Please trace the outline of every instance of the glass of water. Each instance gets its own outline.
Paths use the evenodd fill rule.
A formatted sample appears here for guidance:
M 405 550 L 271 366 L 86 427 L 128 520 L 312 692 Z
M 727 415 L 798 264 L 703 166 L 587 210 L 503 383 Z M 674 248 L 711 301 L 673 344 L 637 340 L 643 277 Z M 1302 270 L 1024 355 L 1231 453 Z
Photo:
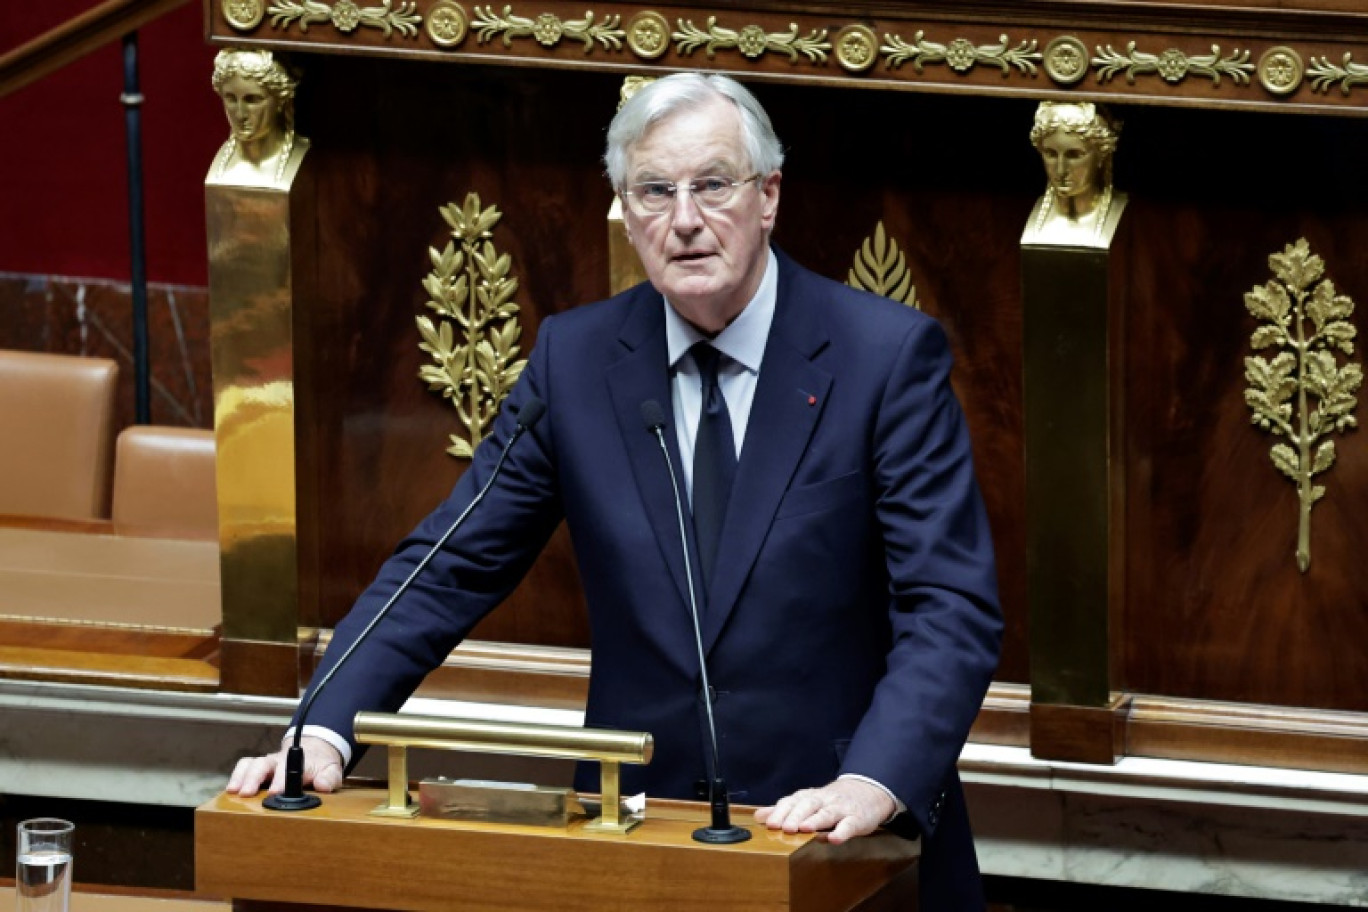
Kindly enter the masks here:
M 67 821 L 54 818 L 36 818 L 18 823 L 16 882 L 17 912 L 68 912 L 72 873 L 72 856 L 74 825 Z

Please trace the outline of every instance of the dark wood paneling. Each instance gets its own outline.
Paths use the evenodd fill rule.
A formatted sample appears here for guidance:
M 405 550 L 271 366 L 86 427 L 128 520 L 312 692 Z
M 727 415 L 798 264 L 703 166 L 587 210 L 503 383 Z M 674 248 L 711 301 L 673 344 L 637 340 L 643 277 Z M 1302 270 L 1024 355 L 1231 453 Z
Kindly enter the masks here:
M 1126 752 L 1132 755 L 1361 774 L 1368 773 L 1368 718 L 1361 714 L 1226 703 L 1137 697 L 1133 700 L 1126 726 Z
M 1032 757 L 1048 760 L 1108 765 L 1116 762 L 1125 752 L 1125 725 L 1130 703 L 1129 697 L 1121 697 L 1110 706 L 1084 706 L 1060 704 L 1033 703 L 1030 708 L 1030 749 Z
M 291 644 L 223 638 L 220 642 L 220 666 L 221 690 L 228 693 L 286 697 L 297 697 L 301 691 L 301 651 L 295 644 Z
M 1293 556 L 1297 527 L 1295 489 L 1268 460 L 1273 436 L 1252 426 L 1244 396 L 1244 360 L 1256 322 L 1243 308 L 1243 293 L 1273 277 L 1266 257 L 1305 235 L 1341 291 L 1360 302 L 1354 318 L 1362 334 L 1368 291 L 1368 264 L 1359 249 L 1368 229 L 1363 183 L 1338 180 L 1368 153 L 1368 129 L 1356 122 L 1283 121 L 1247 116 L 1133 110 L 1123 141 L 1123 177 L 1131 191 L 1135 248 L 1128 326 L 1128 542 L 1130 546 L 1125 628 L 1125 686 L 1133 692 L 1361 711 L 1368 708 L 1368 577 L 1361 571 L 1368 524 L 1361 502 L 1368 483 L 1368 440 L 1360 430 L 1337 436 L 1338 463 L 1319 479 L 1329 491 L 1312 513 L 1312 564 L 1308 574 L 1299 573 Z
M 385 66 L 369 61 L 320 58 L 309 62 L 309 86 L 365 85 L 366 91 L 301 94 L 301 129 L 313 138 L 319 205 L 319 262 L 316 343 L 323 351 L 314 367 L 327 383 L 318 393 L 321 490 L 344 493 L 320 504 L 320 619 L 326 626 L 340 618 L 392 548 L 448 492 L 466 464 L 445 454 L 448 434 L 459 430 L 454 410 L 416 378 L 428 356 L 419 350 L 414 317 L 427 312 L 421 282 L 430 269 L 428 246 L 443 247 L 449 235 L 437 209 L 473 191 L 504 214 L 492 237 L 497 249 L 512 256 L 512 273 L 518 277 L 524 354 L 531 349 L 541 317 L 606 294 L 607 276 L 603 218 L 611 198 L 598 161 L 601 132 L 617 104 L 617 81 L 599 76 L 464 72 L 438 66 Z M 476 635 L 485 639 L 574 646 L 588 646 L 588 631 L 567 538 L 559 534 L 515 595 Z

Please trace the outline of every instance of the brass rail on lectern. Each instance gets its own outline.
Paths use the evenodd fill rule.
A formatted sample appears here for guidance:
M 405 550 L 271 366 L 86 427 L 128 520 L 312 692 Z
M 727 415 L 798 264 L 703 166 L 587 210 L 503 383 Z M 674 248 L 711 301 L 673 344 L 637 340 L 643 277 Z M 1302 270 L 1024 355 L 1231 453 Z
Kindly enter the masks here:
M 388 746 L 388 802 L 372 812 L 381 816 L 413 817 L 419 812 L 408 796 L 407 748 L 418 747 L 535 757 L 598 761 L 601 766 L 601 816 L 584 827 L 589 830 L 626 833 L 639 821 L 624 819 L 620 807 L 620 763 L 649 764 L 654 748 L 652 734 L 545 724 L 504 722 L 415 715 L 360 712 L 354 718 L 354 732 L 358 743 Z

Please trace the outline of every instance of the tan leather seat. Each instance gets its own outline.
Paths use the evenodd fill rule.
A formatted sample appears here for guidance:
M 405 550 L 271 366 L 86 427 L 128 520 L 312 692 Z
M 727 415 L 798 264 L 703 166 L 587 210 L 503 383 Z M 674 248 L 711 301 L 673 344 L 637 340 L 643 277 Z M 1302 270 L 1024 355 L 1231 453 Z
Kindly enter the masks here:
M 116 449 L 112 516 L 115 533 L 147 537 L 218 540 L 215 470 L 215 445 L 213 432 L 207 430 L 133 425 L 119 435 Z
M 0 350 L 0 513 L 68 519 L 98 519 L 108 516 L 114 398 L 119 366 L 109 359 Z

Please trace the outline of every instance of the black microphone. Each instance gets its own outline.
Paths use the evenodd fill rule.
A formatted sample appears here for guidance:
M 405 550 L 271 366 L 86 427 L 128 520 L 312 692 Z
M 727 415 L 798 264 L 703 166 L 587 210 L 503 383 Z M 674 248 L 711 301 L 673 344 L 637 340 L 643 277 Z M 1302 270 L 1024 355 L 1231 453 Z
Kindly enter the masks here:
M 714 718 L 712 689 L 709 682 L 694 584 L 689 555 L 683 506 L 679 486 L 663 432 L 666 423 L 663 409 L 656 400 L 647 400 L 640 405 L 641 415 L 647 430 L 655 436 L 664 455 L 672 486 L 681 539 L 687 588 L 699 661 L 703 701 L 705 706 L 712 751 L 712 774 L 709 784 L 711 815 L 710 825 L 696 830 L 692 833 L 693 840 L 713 844 L 729 844 L 742 842 L 751 838 L 751 834 L 747 829 L 731 824 L 728 793 L 720 771 L 719 747 Z
M 541 419 L 546 409 L 544 402 L 534 396 L 525 402 L 517 415 L 515 428 L 504 447 L 489 478 L 469 504 L 405 579 L 308 696 L 298 714 L 293 741 L 287 752 L 285 788 L 281 794 L 267 796 L 262 806 L 279 811 L 297 811 L 311 809 L 322 803 L 316 794 L 305 794 L 303 784 L 304 758 L 302 740 L 306 717 L 316 699 L 333 677 L 407 590 L 416 578 L 483 499 L 497 478 L 511 449 L 518 439 Z

